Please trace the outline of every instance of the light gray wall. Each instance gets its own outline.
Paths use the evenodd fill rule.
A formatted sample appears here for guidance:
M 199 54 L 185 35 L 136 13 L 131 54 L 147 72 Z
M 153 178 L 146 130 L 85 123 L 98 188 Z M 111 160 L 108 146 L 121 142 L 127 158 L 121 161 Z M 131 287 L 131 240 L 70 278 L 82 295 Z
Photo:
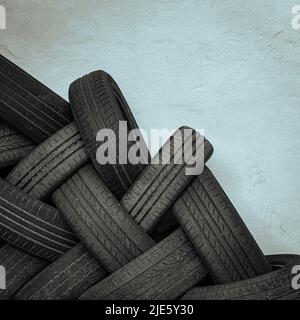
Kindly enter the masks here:
M 300 32 L 292 29 L 290 23 L 292 18 L 291 9 L 297 2 L 284 0 L 203 0 L 156 0 L 152 1 L 132 0 L 70 0 L 66 1 L 52 0 L 0 0 L 6 6 L 8 30 L 0 31 L 0 52 L 30 72 L 57 92 L 66 97 L 69 83 L 85 73 L 97 69 L 104 69 L 113 75 L 123 90 L 142 128 L 174 128 L 184 125 L 205 129 L 206 135 L 215 146 L 215 153 L 209 165 L 266 253 L 300 253 L 300 138 Z

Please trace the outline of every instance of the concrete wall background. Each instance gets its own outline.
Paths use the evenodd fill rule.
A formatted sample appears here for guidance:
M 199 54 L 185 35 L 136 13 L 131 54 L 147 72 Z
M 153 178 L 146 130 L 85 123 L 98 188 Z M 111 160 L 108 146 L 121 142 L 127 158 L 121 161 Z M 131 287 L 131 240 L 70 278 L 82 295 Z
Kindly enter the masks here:
M 266 253 L 300 253 L 300 149 L 298 145 L 300 140 L 300 32 L 292 29 L 290 23 L 292 18 L 291 9 L 297 2 L 286 0 L 202 0 L 156 0 L 152 1 L 140 0 L 70 0 L 66 1 L 52 0 L 1 0 L 7 11 L 7 30 L 0 30 L 0 52 L 24 68 L 61 95 L 66 97 L 69 83 L 85 73 L 98 69 L 103 69 L 111 73 L 120 85 L 142 128 L 174 128 L 184 125 L 205 129 L 206 135 L 215 146 L 215 154 L 209 165 Z

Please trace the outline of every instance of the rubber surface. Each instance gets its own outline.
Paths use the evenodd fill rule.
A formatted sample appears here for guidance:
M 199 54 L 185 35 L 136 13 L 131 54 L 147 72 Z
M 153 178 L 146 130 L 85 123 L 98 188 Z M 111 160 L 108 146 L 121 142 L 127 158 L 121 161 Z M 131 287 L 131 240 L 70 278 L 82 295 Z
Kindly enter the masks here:
M 99 178 L 92 166 L 86 166 L 75 174 L 60 188 L 53 194 L 52 198 L 55 204 L 66 220 L 89 250 L 109 272 L 113 272 L 140 255 L 148 249 L 152 247 L 155 243 L 130 216 L 119 203 Z
M 149 164 L 130 189 L 122 199 L 121 203 L 130 215 L 148 232 L 152 233 L 169 208 L 171 207 L 182 192 L 195 177 L 186 174 L 186 163 L 176 164 L 174 158 L 183 157 L 186 150 L 181 146 L 171 151 L 170 164 Z M 202 145 L 196 147 L 195 140 L 195 133 L 182 141 L 188 146 L 199 149 L 204 160 L 197 159 L 200 161 L 207 162 L 213 153 L 213 148 L 209 141 L 205 140 Z M 163 153 L 170 150 L 170 141 L 169 139 L 152 160 L 156 163 Z M 184 127 L 177 130 L 177 133 L 183 133 L 184 130 L 191 128 Z
M 7 181 L 0 179 L 0 238 L 17 247 L 27 252 L 50 261 L 54 260 L 74 246 L 78 240 L 65 223 L 56 209 L 41 202 L 13 186 Z
M 6 290 L 0 290 L 0 300 L 6 300 L 11 299 L 22 286 L 28 281 L 41 271 L 47 266 L 48 262 L 39 258 L 33 256 L 10 245 L 4 245 L 0 250 L 0 264 L 5 268 L 6 272 Z
M 38 199 L 47 197 L 74 172 L 86 163 L 89 159 L 87 155 L 79 132 L 75 124 L 72 123 L 49 138 L 35 149 L 30 155 L 18 164 L 8 176 L 7 180 L 30 195 Z M 10 246 L 11 255 L 17 255 L 20 260 L 26 261 L 25 266 L 19 265 L 16 260 L 17 268 L 10 264 L 6 268 L 11 276 L 20 280 L 7 288 L 5 298 L 9 299 L 22 287 L 30 280 L 42 269 L 37 267 L 38 265 L 47 266 L 46 261 L 30 255 L 25 252 L 21 252 L 14 247 Z M 18 272 L 22 274 L 21 279 L 18 275 Z
M 182 300 L 300 300 L 300 290 L 296 290 L 292 288 L 292 280 L 294 276 L 292 270 L 294 266 L 300 265 L 300 256 L 290 255 L 276 255 L 267 257 L 270 264 L 278 269 L 267 274 L 239 282 L 228 284 L 215 286 L 192 288 L 187 294 L 182 297 Z
M 80 298 L 83 300 L 170 300 L 178 298 L 191 287 L 197 284 L 207 276 L 207 272 L 189 240 L 184 233 L 182 229 L 179 229 L 148 251 L 108 277 L 84 293 Z
M 98 268 L 103 269 L 91 254 L 80 244 L 61 257 L 31 281 L 27 285 L 17 296 L 18 299 L 35 299 L 39 300 L 52 299 L 76 299 L 89 287 L 103 279 L 103 272 L 98 272 L 98 279 L 92 271 Z M 151 169 L 157 173 L 166 171 L 165 177 L 169 184 L 169 189 L 174 192 L 168 192 L 168 197 L 164 197 L 163 188 L 157 190 L 154 197 L 143 197 L 139 196 L 139 192 L 143 194 L 146 190 L 145 186 L 153 186 L 157 176 L 149 174 L 149 181 L 142 176 L 148 174 L 147 167 L 135 183 L 136 187 L 130 188 L 127 193 L 121 201 L 121 204 L 129 211 L 136 206 L 132 201 L 127 202 L 133 197 L 137 201 L 143 201 L 144 207 L 144 212 L 150 216 L 146 219 L 149 221 L 146 230 L 153 230 L 156 223 L 159 217 L 163 217 L 163 212 L 169 209 L 174 202 L 178 197 L 187 180 L 181 178 L 179 173 L 177 178 L 168 180 L 168 176 L 170 168 L 166 169 L 167 166 L 160 164 Z M 152 205 L 155 198 L 156 215 L 153 215 L 153 210 L 147 211 L 148 205 L 147 201 L 151 201 Z M 207 160 L 212 152 L 212 146 L 206 141 L 204 145 L 208 147 L 205 150 Z M 185 170 L 183 166 L 178 165 L 181 171 Z M 63 209 L 67 205 L 62 202 Z M 93 204 L 89 197 L 88 201 Z M 71 186 L 70 195 L 73 188 Z M 73 285 L 75 280 L 76 286 Z M 139 181 L 143 181 L 141 185 Z M 183 181 L 184 185 L 180 185 Z
M 29 154 L 33 150 L 34 146 L 34 142 L 27 138 L 16 130 L 6 124 L 0 124 L 0 168 L 8 167 L 13 165 L 17 163 Z
M 215 283 L 226 283 L 238 281 L 254 277 L 271 271 L 271 267 L 257 244 L 227 196 L 209 169 L 206 167 L 204 173 L 196 178 L 193 182 L 180 197 L 173 207 L 173 211 L 202 259 Z
M 8 175 L 7 180 L 27 193 L 38 199 L 45 199 L 55 190 L 68 178 L 75 172 L 85 165 L 89 160 L 86 152 L 79 132 L 75 123 L 71 123 L 71 124 L 62 129 L 41 144 L 30 154 L 17 165 L 12 172 Z
M 60 257 L 52 264 L 41 272 L 31 281 L 26 284 L 17 294 L 14 299 L 19 300 L 75 300 L 87 289 L 102 279 L 108 276 L 107 272 L 91 254 L 86 249 L 83 244 L 79 243 L 67 253 Z
M 95 167 L 101 178 L 119 200 L 126 192 L 145 167 L 145 165 L 139 164 L 136 165 L 119 163 L 119 121 L 127 121 L 127 131 L 138 128 L 137 124 L 123 95 L 117 84 L 110 75 L 103 71 L 95 71 L 77 80 L 71 84 L 69 91 L 69 97 L 73 113 L 84 141 L 88 153 Z M 115 133 L 118 151 L 115 165 L 110 164 L 100 165 L 96 158 L 97 150 L 102 143 L 95 140 L 100 129 L 110 129 Z M 128 143 L 128 151 L 133 143 Z M 143 157 L 147 159 L 150 155 L 146 154 Z
M 18 130 L 22 132 L 27 136 L 37 142 L 41 142 L 71 122 L 73 118 L 69 104 L 63 99 L 37 80 L 20 68 L 5 58 L 4 56 L 0 55 L 0 107 L 1 117 Z

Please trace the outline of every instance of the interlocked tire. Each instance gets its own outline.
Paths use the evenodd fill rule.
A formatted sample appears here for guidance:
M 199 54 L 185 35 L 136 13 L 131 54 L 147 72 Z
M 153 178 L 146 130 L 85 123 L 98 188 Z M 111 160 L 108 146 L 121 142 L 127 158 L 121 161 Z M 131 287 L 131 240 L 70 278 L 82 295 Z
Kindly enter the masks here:
M 0 105 L 1 117 L 13 126 L 38 143 L 46 139 L 71 122 L 73 118 L 69 104 L 62 98 L 1 55 L 0 56 Z
M 300 264 L 300 256 L 292 255 L 276 255 L 267 257 L 269 262 L 274 268 L 275 270 L 267 274 L 239 282 L 222 285 L 206 287 L 199 287 L 191 289 L 187 294 L 182 297 L 182 300 L 300 300 L 300 290 L 293 289 L 292 284 L 292 279 L 294 276 L 292 272 L 293 267 Z
M 97 272 L 93 274 L 93 270 L 103 269 L 94 257 L 80 244 L 57 260 L 26 285 L 18 294 L 16 298 L 21 300 L 32 299 L 42 300 L 49 299 L 64 299 L 69 300 L 76 299 L 87 289 L 103 279 L 103 272 L 99 272 L 97 278 Z M 185 165 L 177 165 L 181 172 L 180 174 L 173 175 L 173 179 L 169 179 L 168 193 L 168 197 L 165 197 L 164 188 L 158 189 L 154 196 L 144 197 L 139 197 L 139 192 L 142 194 L 147 191 L 147 186 L 154 186 L 157 176 L 161 175 L 168 179 L 166 173 L 174 171 L 163 164 L 155 165 L 150 164 L 139 177 L 132 188 L 130 188 L 120 202 L 124 207 L 128 213 L 131 213 L 131 209 L 135 207 L 135 203 L 129 200 L 134 199 L 143 203 L 145 208 L 149 207 L 147 201 L 151 201 L 155 198 L 155 204 L 151 202 L 156 207 L 155 216 L 152 210 L 148 212 L 144 208 L 144 214 L 145 218 L 149 223 L 143 227 L 150 232 L 158 220 L 158 217 L 163 217 L 163 213 L 169 209 L 178 197 L 181 191 L 190 182 L 191 176 L 185 176 Z M 213 149 L 209 142 L 205 140 L 205 160 L 207 161 L 212 153 Z M 143 175 L 148 175 L 147 180 Z M 146 216 L 149 215 L 149 220 Z M 65 206 L 61 209 L 64 210 Z M 154 167 L 151 169 L 147 168 Z
M 11 166 L 17 163 L 25 157 L 32 151 L 34 147 L 34 142 L 27 138 L 22 134 L 17 131 L 6 124 L 0 124 L 0 168 L 3 168 Z
M 0 238 L 5 241 L 27 252 L 50 261 L 57 259 L 60 255 L 66 252 L 77 243 L 77 239 L 65 223 L 56 209 L 45 204 L 39 201 L 13 186 L 5 180 L 0 179 Z
M 20 162 L 8 176 L 7 180 L 25 192 L 38 199 L 45 199 L 55 190 L 68 178 L 75 172 L 85 165 L 89 160 L 82 141 L 80 132 L 79 132 L 75 123 L 71 123 L 71 124 L 62 129 L 41 144 L 27 157 Z
M 23 133 L 37 142 L 41 142 L 71 122 L 73 118 L 69 104 L 64 100 L 24 71 L 0 55 L 0 104 L 1 116 Z M 30 263 L 28 263 L 22 272 L 22 276 L 23 284 L 19 280 L 18 284 L 21 286 L 35 274 L 34 263 L 32 263 L 32 270 L 30 270 Z M 5 293 L 8 295 L 14 292 L 9 286 Z M 10 274 L 19 271 L 13 267 L 11 271 L 7 269 Z M 30 259 L 27 254 L 23 251 L 24 259 Z M 19 257 L 22 262 L 21 252 L 19 252 Z M 41 259 L 40 264 L 46 264 Z M 13 251 L 14 247 L 7 246 Z M 33 260 L 38 258 L 31 257 Z M 13 278 L 19 276 L 16 274 Z M 24 275 L 27 274 L 27 279 Z
M 173 210 L 179 222 L 186 232 L 202 259 L 215 283 L 225 283 L 234 282 L 254 277 L 271 271 L 271 267 L 267 260 L 227 196 L 209 169 L 206 167 L 203 174 L 197 177 L 180 197 L 173 207 Z
M 132 187 L 121 200 L 121 203 L 127 211 L 147 232 L 152 233 L 168 209 L 173 205 L 177 198 L 195 177 L 186 174 L 186 168 L 187 166 L 184 162 L 182 165 L 174 164 L 174 157 L 178 157 L 179 152 L 181 157 L 184 153 L 182 146 L 177 150 L 171 150 L 170 164 L 149 164 Z M 203 164 L 209 160 L 213 152 L 213 148 L 209 141 L 205 139 L 204 144 L 204 155 Z M 162 153 L 169 150 L 170 139 L 165 144 L 153 159 L 153 163 L 157 163 L 157 158 L 160 158 Z M 196 147 L 195 142 L 196 137 L 195 132 L 184 140 L 185 145 Z M 191 128 L 184 127 L 176 131 L 183 133 L 184 130 Z
M 20 300 L 75 300 L 86 290 L 96 283 L 108 276 L 107 272 L 91 254 L 86 249 L 81 242 L 68 252 L 60 257 L 52 264 L 37 275 L 33 280 L 28 282 L 17 294 L 13 299 Z
M 100 129 L 111 129 L 116 134 L 117 140 L 117 146 L 119 146 L 119 121 L 127 121 L 128 131 L 139 128 L 121 91 L 112 77 L 103 71 L 95 71 L 77 80 L 70 85 L 69 96 L 72 109 L 75 118 L 82 135 L 88 153 L 92 161 L 94 166 L 104 182 L 119 200 L 126 192 L 145 167 L 145 165 L 139 164 L 135 165 L 129 164 L 124 165 L 119 163 L 119 155 L 117 152 L 117 164 L 113 165 L 109 164 L 101 165 L 97 162 L 96 155 L 100 142 L 96 142 L 96 136 Z M 146 153 L 143 157 L 147 158 L 150 156 Z M 132 144 L 128 143 L 128 150 Z
M 0 250 L 0 265 L 4 267 L 6 271 L 6 290 L 0 290 L 0 300 L 7 300 L 13 297 L 16 292 L 28 281 L 41 271 L 49 264 L 44 260 L 31 255 L 12 246 L 8 245 L 4 245 Z
M 168 165 L 153 165 L 148 167 L 155 168 L 155 176 L 152 170 L 141 177 L 127 194 L 126 200 L 130 200 L 129 206 L 135 210 L 138 203 L 143 205 L 134 212 L 134 217 L 139 224 L 143 221 L 137 213 L 144 209 L 142 218 L 146 219 L 147 223 L 143 225 L 143 229 L 129 216 L 128 203 L 121 202 L 122 207 L 111 193 L 97 176 L 92 166 L 87 166 L 78 172 L 53 194 L 52 198 L 55 204 L 60 210 L 66 220 L 87 247 L 108 271 L 113 272 L 132 260 L 153 246 L 155 242 L 148 238 L 143 230 L 148 231 L 152 225 L 157 223 L 158 218 L 162 217 L 160 211 L 164 213 L 184 188 L 191 181 L 192 177 L 185 174 L 185 164 L 177 165 L 173 163 Z M 177 150 L 173 151 L 173 158 L 179 153 L 182 157 L 183 150 L 182 146 Z M 191 129 L 191 135 L 185 142 L 190 138 L 191 148 L 194 146 L 193 133 Z M 171 150 L 168 142 L 162 149 L 162 152 Z M 182 132 L 179 130 L 180 138 L 182 143 Z M 213 151 L 209 147 L 208 155 Z M 141 202 L 141 195 L 146 195 Z M 154 217 L 151 215 L 156 211 Z M 153 213 L 150 208 L 154 208 Z M 147 219 L 149 214 L 151 218 Z
M 52 199 L 68 223 L 76 233 L 89 250 L 109 272 L 114 272 L 134 259 L 150 248 L 154 246 L 155 242 L 143 230 L 130 216 L 119 203 L 99 178 L 92 166 L 86 166 L 75 174 L 57 191 L 53 194 Z
M 7 180 L 25 192 L 38 199 L 42 199 L 47 197 L 74 172 L 82 167 L 89 159 L 87 155 L 79 132 L 75 123 L 71 123 L 49 138 L 40 145 L 26 158 L 18 164 L 8 176 Z M 12 286 L 8 286 L 6 290 L 6 294 L 5 298 L 10 298 L 22 287 L 38 273 L 42 269 L 35 267 L 42 264 L 45 268 L 48 265 L 45 260 L 40 259 L 38 264 L 38 258 L 19 251 L 14 247 L 10 247 L 11 254 L 17 254 L 19 259 L 27 261 L 23 268 L 21 265 L 15 268 L 10 264 L 6 269 L 13 278 L 18 276 L 17 272 L 22 273 L 22 278 Z
M 207 272 L 191 243 L 184 233 L 182 229 L 179 229 L 163 240 L 155 246 L 128 264 L 85 292 L 80 298 L 83 300 L 170 300 L 179 298 L 187 290 L 206 278 Z
M 7 180 L 25 192 L 38 199 L 45 198 L 62 183 L 74 172 L 87 162 L 88 158 L 83 145 L 80 134 L 75 124 L 72 123 L 59 131 L 40 145 L 26 158 L 18 164 L 8 176 Z M 9 299 L 41 270 L 38 266 L 40 265 L 45 267 L 48 265 L 45 260 L 32 256 L 25 252 L 20 252 L 17 248 L 7 245 L 10 249 L 11 254 L 18 257 L 19 261 L 27 261 L 23 266 L 18 264 L 18 260 L 16 261 L 17 269 L 11 263 L 7 265 L 6 269 L 12 278 L 19 279 L 6 289 L 5 292 L 6 294 L 1 297 Z M 22 274 L 22 278 L 18 276 L 18 273 Z

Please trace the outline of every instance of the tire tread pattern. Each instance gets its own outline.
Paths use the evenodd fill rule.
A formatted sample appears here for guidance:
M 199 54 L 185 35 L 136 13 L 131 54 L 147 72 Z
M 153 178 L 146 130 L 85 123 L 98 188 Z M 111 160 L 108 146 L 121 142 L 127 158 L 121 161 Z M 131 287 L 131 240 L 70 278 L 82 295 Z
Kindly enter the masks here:
M 300 264 L 300 256 L 286 255 L 276 255 L 267 257 L 270 264 L 277 267 L 281 264 L 281 268 L 277 270 L 264 275 L 238 282 L 215 286 L 205 287 L 199 287 L 191 289 L 187 294 L 182 297 L 182 300 L 300 300 L 300 290 L 296 290 L 292 288 L 292 280 L 293 276 L 292 271 L 293 266 Z
M 38 143 L 41 142 L 71 122 L 73 118 L 69 104 L 63 99 L 37 80 L 20 68 L 5 58 L 4 56 L 0 55 L 0 103 L 1 117 L 13 126 Z
M 271 271 L 271 267 L 257 244 L 232 204 L 210 170 L 206 167 L 203 174 L 196 178 L 173 206 L 173 210 L 179 222 L 184 229 L 191 240 L 213 278 L 216 283 L 223 283 L 239 281 L 260 275 Z
M 78 240 L 66 224 L 57 210 L 50 206 L 43 203 L 11 185 L 10 183 L 0 178 L 0 235 L 1 239 L 27 252 L 47 260 L 53 261 L 59 256 L 67 251 L 75 245 Z

